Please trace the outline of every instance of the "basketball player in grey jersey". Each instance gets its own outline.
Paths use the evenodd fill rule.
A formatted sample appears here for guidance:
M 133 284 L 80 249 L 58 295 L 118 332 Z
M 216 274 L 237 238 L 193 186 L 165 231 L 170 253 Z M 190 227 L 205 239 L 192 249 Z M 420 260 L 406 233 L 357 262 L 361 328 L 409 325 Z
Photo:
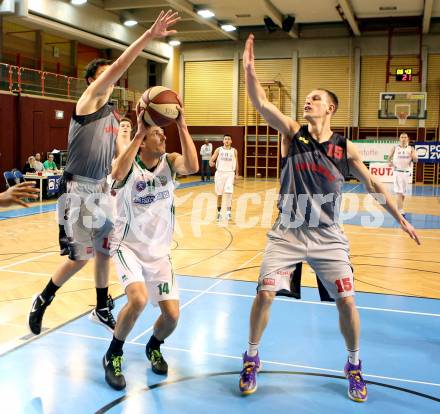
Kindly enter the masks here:
M 108 101 L 113 91 L 114 84 L 123 74 L 151 40 L 168 36 L 177 32 L 168 29 L 180 19 L 171 10 L 166 13 L 162 11 L 152 26 L 122 53 L 120 57 L 112 64 L 108 61 L 100 59 L 93 61 L 88 65 L 85 76 L 88 86 L 78 101 L 70 125 L 68 141 L 68 158 L 66 166 L 67 194 L 61 197 L 58 208 L 68 240 L 68 258 L 56 271 L 43 291 L 34 298 L 28 321 L 30 329 L 34 334 L 40 334 L 44 312 L 53 299 L 57 290 L 76 273 L 85 266 L 90 258 L 95 257 L 95 279 L 97 294 L 97 305 L 91 315 L 91 319 L 102 324 L 113 332 L 115 321 L 111 313 L 112 301 L 108 296 L 109 260 L 108 237 L 112 224 L 102 209 L 109 209 L 105 202 L 107 191 L 106 176 L 110 173 L 112 158 L 119 153 L 118 147 L 123 145 L 115 142 L 118 131 L 118 121 Z
M 247 40 L 243 58 L 243 63 L 248 94 L 254 106 L 272 128 L 279 130 L 282 136 L 281 147 L 282 166 L 279 205 L 280 214 L 268 236 L 268 240 L 261 267 L 258 286 L 250 317 L 249 347 L 243 356 L 243 369 L 240 375 L 239 389 L 244 394 L 251 394 L 257 390 L 257 373 L 260 368 L 258 346 L 268 321 L 270 308 L 277 292 L 289 291 L 291 275 L 297 263 L 307 260 L 336 303 L 339 314 L 340 327 L 348 352 L 348 360 L 343 370 L 349 382 L 348 389 L 349 398 L 360 403 L 367 400 L 367 388 L 362 376 L 359 354 L 359 342 L 360 322 L 354 299 L 353 275 L 349 257 L 348 241 L 338 224 L 341 191 L 344 180 L 344 172 L 348 170 L 361 181 L 372 195 L 377 195 L 385 201 L 384 208 L 397 220 L 401 227 L 415 242 L 420 243 L 414 228 L 401 215 L 383 185 L 370 175 L 354 145 L 343 137 L 331 131 L 330 121 L 338 106 L 337 97 L 330 91 L 318 89 L 311 92 L 305 99 L 304 116 L 308 125 L 301 126 L 295 121 L 281 113 L 268 99 L 256 76 L 254 63 L 253 40 L 252 33 Z

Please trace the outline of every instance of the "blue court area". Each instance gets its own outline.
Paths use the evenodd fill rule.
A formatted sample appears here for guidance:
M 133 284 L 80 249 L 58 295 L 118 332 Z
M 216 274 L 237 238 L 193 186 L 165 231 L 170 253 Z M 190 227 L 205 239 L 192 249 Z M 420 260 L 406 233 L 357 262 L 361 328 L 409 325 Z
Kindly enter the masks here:
M 166 378 L 154 374 L 143 352 L 159 310 L 149 305 L 138 321 L 125 346 L 124 372 L 128 388 L 122 392 L 114 391 L 105 383 L 102 359 L 112 335 L 88 319 L 85 315 L 0 357 L 0 392 L 1 412 L 14 413 L 217 413 L 334 413 L 415 414 L 440 412 L 440 360 L 437 356 L 440 345 L 439 327 L 440 309 L 438 300 L 386 295 L 359 293 L 357 298 L 362 324 L 361 356 L 363 360 L 365 377 L 369 382 L 369 399 L 364 405 L 353 402 L 347 398 L 347 384 L 341 373 L 347 353 L 338 329 L 337 311 L 333 304 L 321 303 L 316 288 L 303 288 L 303 300 L 280 298 L 276 300 L 260 350 L 263 366 L 256 393 L 243 398 L 238 391 L 238 374 L 241 367 L 241 354 L 247 345 L 248 317 L 256 285 L 250 282 L 179 276 L 181 292 L 181 318 L 178 327 L 162 348 L 171 370 Z M 116 301 L 116 314 L 125 301 L 125 296 Z
M 417 185 L 413 184 L 411 187 L 411 196 L 440 197 L 440 186 L 422 185 Z M 367 193 L 363 184 L 345 183 L 343 187 L 343 192 L 360 193 Z M 393 194 L 393 188 L 392 184 L 388 183 L 386 188 Z

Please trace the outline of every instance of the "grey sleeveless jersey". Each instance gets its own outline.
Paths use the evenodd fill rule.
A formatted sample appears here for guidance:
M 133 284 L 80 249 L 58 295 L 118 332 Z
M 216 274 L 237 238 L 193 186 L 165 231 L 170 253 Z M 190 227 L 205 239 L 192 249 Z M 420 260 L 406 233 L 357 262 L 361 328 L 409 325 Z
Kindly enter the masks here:
M 111 163 L 114 155 L 115 147 L 115 143 L 119 126 L 118 120 L 112 104 L 108 103 L 94 113 L 86 115 L 77 115 L 74 113 L 71 119 L 68 138 L 68 156 L 65 171 L 73 175 L 77 175 L 93 179 L 100 180 L 107 176 L 111 171 Z
M 347 155 L 347 140 L 335 132 L 327 142 L 319 143 L 308 133 L 308 126 L 304 125 L 293 137 L 287 157 L 281 159 L 282 170 L 280 180 L 280 194 L 278 205 L 284 226 L 298 227 L 302 225 L 309 227 L 327 227 L 338 223 L 342 196 L 342 187 L 349 170 Z

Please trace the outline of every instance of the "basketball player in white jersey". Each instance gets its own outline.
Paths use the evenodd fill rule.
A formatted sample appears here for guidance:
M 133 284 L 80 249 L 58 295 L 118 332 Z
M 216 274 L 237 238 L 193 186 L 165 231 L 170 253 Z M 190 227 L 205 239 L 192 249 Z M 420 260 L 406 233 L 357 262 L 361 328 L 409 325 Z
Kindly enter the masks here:
M 151 363 L 153 372 L 164 376 L 168 371 L 168 366 L 161 353 L 160 346 L 176 327 L 179 316 L 179 298 L 177 284 L 170 259 L 170 253 L 174 227 L 174 204 L 175 174 L 188 175 L 198 171 L 198 155 L 185 121 L 183 109 L 179 107 L 180 114 L 176 121 L 183 154 L 165 152 L 165 133 L 159 126 L 145 126 L 141 112 L 138 119 L 138 129 L 133 139 L 124 152 L 115 160 L 112 176 L 115 181 L 113 188 L 116 192 L 116 206 L 117 214 L 114 228 L 111 238 L 111 251 L 121 283 L 125 289 L 128 301 L 119 313 L 112 341 L 103 359 L 106 382 L 113 388 L 119 390 L 125 388 L 126 384 L 121 368 L 124 342 L 150 298 L 153 305 L 160 307 L 161 313 L 154 326 L 153 333 L 146 347 L 146 354 Z
M 403 205 L 405 197 L 408 193 L 409 188 L 408 179 L 411 173 L 413 163 L 417 162 L 417 155 L 415 149 L 409 145 L 409 138 L 406 133 L 402 133 L 399 138 L 400 143 L 392 149 L 388 159 L 389 165 L 394 168 L 393 174 L 394 182 L 394 191 L 396 194 L 397 202 L 397 206 L 401 214 L 405 216 Z
M 113 158 L 118 155 L 119 146 L 116 141 L 119 125 L 119 116 L 109 102 L 116 82 L 125 73 L 132 63 L 152 40 L 169 36 L 177 32 L 169 29 L 179 20 L 178 14 L 171 11 L 166 12 L 162 11 L 151 27 L 127 48 L 116 61 L 112 63 L 104 59 L 94 59 L 86 68 L 85 79 L 88 85 L 76 104 L 71 120 L 68 139 L 68 156 L 63 178 L 66 190 L 58 201 L 58 214 L 60 229 L 60 245 L 63 254 L 69 255 L 57 269 L 43 290 L 35 295 L 28 319 L 29 329 L 36 335 L 40 334 L 44 314 L 47 308 L 53 301 L 58 290 L 93 258 L 95 259 L 95 282 L 97 303 L 90 316 L 92 320 L 104 326 L 113 333 L 115 322 L 112 312 L 113 302 L 108 293 L 109 267 L 109 255 L 108 236 L 112 227 L 111 211 L 109 213 L 107 176 L 111 171 Z
M 227 208 L 226 217 L 227 221 L 231 220 L 231 215 L 232 195 L 234 187 L 234 181 L 235 177 L 238 177 L 238 163 L 237 150 L 231 147 L 232 139 L 230 135 L 225 134 L 223 140 L 223 146 L 216 149 L 210 160 L 209 165 L 212 167 L 216 166 L 215 179 L 215 189 L 217 196 L 217 220 L 221 221 L 222 218 L 221 213 L 223 195 L 225 195 Z

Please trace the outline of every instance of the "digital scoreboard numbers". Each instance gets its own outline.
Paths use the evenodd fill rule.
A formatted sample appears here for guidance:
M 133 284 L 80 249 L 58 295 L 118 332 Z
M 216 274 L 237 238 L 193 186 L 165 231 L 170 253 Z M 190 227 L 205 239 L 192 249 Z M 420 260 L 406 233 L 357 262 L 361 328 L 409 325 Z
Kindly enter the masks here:
M 413 75 L 412 68 L 397 68 L 395 77 L 396 81 L 412 81 Z

